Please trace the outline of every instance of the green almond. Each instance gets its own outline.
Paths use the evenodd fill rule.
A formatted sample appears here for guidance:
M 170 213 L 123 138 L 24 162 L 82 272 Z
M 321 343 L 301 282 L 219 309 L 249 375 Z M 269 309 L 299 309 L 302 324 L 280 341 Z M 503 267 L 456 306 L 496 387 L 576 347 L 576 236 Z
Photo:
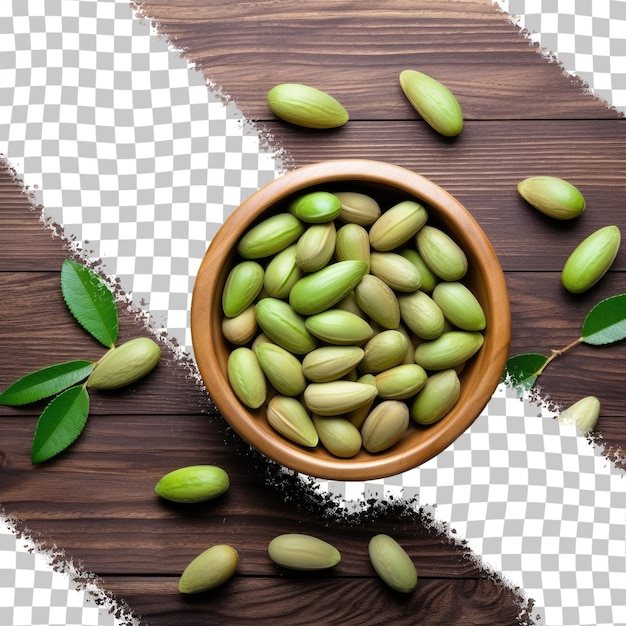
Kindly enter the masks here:
M 289 303 L 296 312 L 305 315 L 313 315 L 321 312 L 333 306 L 351 292 L 368 270 L 367 262 L 355 260 L 347 260 L 333 263 L 300 279 L 293 287 L 289 295 Z
M 358 192 L 348 191 L 335 192 L 341 203 L 341 209 L 339 219 L 345 222 L 350 223 L 367 226 L 375 222 L 381 214 L 381 209 L 379 203 L 369 195 Z
M 286 533 L 273 538 L 268 546 L 268 554 L 271 560 L 279 566 L 294 570 L 309 571 L 328 569 L 338 564 L 341 560 L 341 554 L 334 546 L 314 536 L 297 533 Z
M 517 186 L 518 193 L 532 206 L 541 212 L 556 219 L 565 220 L 572 219 L 579 216 L 585 210 L 586 204 L 584 196 L 574 185 L 560 178 L 549 176 L 534 176 L 522 180 Z
M 289 204 L 289 212 L 293 214 L 299 219 L 307 223 L 323 223 L 332 221 L 339 216 L 341 209 L 341 203 L 339 197 L 332 193 L 324 191 L 315 191 L 300 196 Z
M 370 228 L 369 235 L 372 248 L 379 251 L 391 251 L 405 243 L 414 236 L 421 227 L 426 223 L 428 216 L 426 209 L 420 203 L 410 200 L 405 200 L 393 206 L 383 213 Z
M 324 223 L 311 225 L 302 235 L 298 240 L 296 244 L 296 262 L 299 268 L 304 272 L 314 272 L 320 270 L 326 266 L 332 258 L 335 251 L 336 235 L 336 230 L 333 222 L 326 222 Z
M 432 299 L 439 307 L 448 321 L 455 326 L 463 330 L 472 331 L 482 331 L 486 326 L 486 317 L 483 309 L 476 297 L 464 284 L 457 282 L 441 282 L 436 285 L 432 293 Z
M 416 233 L 415 240 L 418 253 L 433 273 L 441 279 L 449 281 L 457 281 L 464 277 L 468 268 L 468 261 L 464 252 L 456 242 L 446 233 L 442 230 L 433 226 L 425 225 Z
M 265 374 L 268 380 L 278 393 L 288 396 L 296 396 L 304 391 L 306 384 L 306 380 L 304 376 L 301 362 L 291 352 L 276 344 L 269 342 L 264 342 L 257 345 L 254 351 Z
M 267 102 L 272 113 L 283 120 L 299 126 L 310 128 L 323 129 L 335 128 L 344 125 L 349 119 L 349 114 L 342 104 L 336 99 L 328 94 L 312 86 L 296 83 L 283 83 L 272 88 L 267 95 Z
M 442 370 L 456 367 L 469 359 L 482 347 L 484 340 L 483 336 L 480 332 L 460 331 L 449 331 L 441 334 L 438 338 L 420 343 L 415 350 L 414 358 L 416 363 L 426 370 Z
M 190 594 L 202 593 L 218 587 L 226 582 L 235 574 L 239 560 L 238 552 L 229 545 L 221 544 L 212 547 L 202 553 L 189 563 L 180 577 L 178 588 L 181 593 Z
M 424 120 L 435 130 L 445 136 L 451 137 L 459 135 L 463 128 L 463 113 L 458 101 L 452 92 L 442 83 L 424 73 L 412 70 L 405 70 L 400 73 L 399 79 L 401 88 L 411 104 Z
M 444 418 L 454 406 L 460 397 L 460 381 L 455 369 L 446 369 L 430 375 L 421 391 L 417 395 L 410 408 L 411 416 L 419 425 L 430 425 Z
M 302 362 L 302 370 L 305 376 L 312 382 L 329 382 L 340 378 L 346 375 L 362 360 L 364 352 L 363 349 L 357 346 L 333 346 L 331 345 L 318 348 L 308 353 L 304 358 Z
M 227 364 L 227 376 L 232 389 L 239 400 L 248 407 L 254 409 L 258 408 L 265 402 L 267 394 L 267 386 L 264 373 L 255 354 L 249 347 L 238 347 L 229 353 Z
M 247 259 L 258 259 L 274 255 L 294 243 L 304 231 L 304 225 L 299 219 L 290 213 L 285 212 L 268 217 L 249 229 L 240 239 L 237 246 L 238 254 Z
M 567 260 L 563 268 L 561 278 L 562 284 L 569 292 L 577 294 L 586 291 L 596 284 L 608 271 L 616 258 L 621 242 L 621 234 L 618 226 L 610 225 L 599 229 L 587 237 L 576 247 Z
M 306 318 L 304 322 L 306 329 L 315 337 L 333 345 L 341 345 L 360 344 L 371 338 L 374 333 L 372 326 L 364 319 L 358 315 L 350 311 L 338 308 L 326 310 Z
M 368 547 L 368 553 L 373 567 L 382 580 L 393 589 L 401 593 L 410 593 L 417 587 L 418 579 L 414 564 L 406 552 L 394 538 L 384 534 L 379 534 L 371 538 Z
M 319 441 L 319 437 L 309 414 L 304 406 L 300 401 L 293 397 L 287 396 L 276 395 L 269 401 L 266 414 L 268 422 L 275 430 L 291 441 L 300 445 L 310 448 L 316 447 Z
M 225 493 L 229 487 L 229 476 L 222 468 L 212 465 L 196 465 L 178 468 L 164 475 L 155 486 L 155 492 L 161 497 L 172 502 L 183 503 L 197 503 L 213 499 Z
M 313 422 L 319 435 L 320 441 L 326 450 L 336 457 L 343 458 L 352 458 L 362 449 L 362 438 L 359 429 L 343 415 L 339 416 L 323 416 L 313 413 L 312 418 Z
M 261 265 L 255 261 L 243 261 L 235 265 L 230 271 L 226 280 L 222 296 L 222 306 L 225 317 L 235 317 L 241 313 L 251 305 L 263 286 L 264 278 L 264 271 Z
M 296 260 L 297 243 L 294 243 L 273 256 L 265 268 L 264 281 L 264 288 L 268 295 L 272 297 L 282 299 L 287 298 L 292 287 L 303 275 L 303 271 L 298 266 Z
M 161 350 L 157 343 L 148 337 L 140 337 L 128 341 L 117 347 L 111 348 L 96 364 L 85 384 L 87 388 L 105 390 L 116 389 L 135 382 L 146 375 L 155 368 L 161 358 Z
M 318 340 L 306 329 L 305 319 L 292 309 L 290 305 L 282 300 L 276 298 L 266 297 L 258 301 L 255 306 L 255 310 L 258 324 L 261 329 L 270 340 L 294 354 L 306 354 L 315 348 Z
M 343 380 L 337 380 L 328 382 L 309 384 L 304 392 L 304 403 L 312 413 L 322 416 L 337 416 L 351 411 L 365 404 L 377 396 L 377 390 L 375 386 L 362 382 Z

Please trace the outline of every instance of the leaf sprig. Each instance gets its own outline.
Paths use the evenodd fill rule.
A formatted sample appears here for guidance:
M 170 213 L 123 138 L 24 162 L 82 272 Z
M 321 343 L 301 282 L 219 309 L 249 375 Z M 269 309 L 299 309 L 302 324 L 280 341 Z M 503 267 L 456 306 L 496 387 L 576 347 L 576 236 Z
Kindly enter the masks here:
M 41 463 L 60 453 L 78 438 L 86 424 L 89 408 L 89 398 L 86 381 L 98 363 L 85 360 L 76 360 L 49 366 L 28 374 L 15 382 L 0 394 L 0 404 L 7 406 L 20 406 L 55 396 L 44 409 L 37 422 L 31 452 L 32 463 Z M 79 324 L 98 341 L 109 349 L 113 349 L 118 336 L 119 321 L 114 295 L 101 277 L 91 269 L 67 258 L 63 263 L 61 271 L 61 287 L 64 300 L 68 308 Z
M 539 353 L 529 353 L 517 355 L 509 358 L 500 382 L 506 382 L 513 387 L 529 390 L 550 363 L 555 359 L 581 343 L 599 346 L 617 342 L 626 338 L 626 294 L 620 294 L 601 301 L 592 308 L 584 319 L 579 337 L 563 348 L 556 350 L 552 350 L 549 357 Z

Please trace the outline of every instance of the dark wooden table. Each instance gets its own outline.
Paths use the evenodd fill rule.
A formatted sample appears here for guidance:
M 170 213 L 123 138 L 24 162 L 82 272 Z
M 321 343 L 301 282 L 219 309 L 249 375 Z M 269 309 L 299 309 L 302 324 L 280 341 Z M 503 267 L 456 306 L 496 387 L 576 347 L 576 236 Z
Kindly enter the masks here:
M 149 0 L 142 8 L 206 75 L 230 95 L 248 119 L 256 121 L 274 146 L 284 149 L 290 168 L 332 158 L 363 157 L 391 162 L 423 174 L 450 191 L 469 209 L 490 237 L 503 266 L 509 288 L 513 321 L 511 354 L 560 348 L 576 338 L 585 314 L 598 300 L 626 291 L 626 254 L 621 252 L 607 277 L 588 293 L 573 297 L 560 288 L 559 273 L 570 251 L 583 236 L 608 223 L 626 227 L 626 121 L 547 60 L 493 6 L 477 1 L 431 3 L 424 0 L 372 2 L 271 0 L 228 3 L 211 0 Z M 148 378 L 116 393 L 93 394 L 89 424 L 78 442 L 64 455 L 40 468 L 30 465 L 30 443 L 42 404 L 17 409 L 0 407 L 0 502 L 45 544 L 61 546 L 70 558 L 101 578 L 102 586 L 152 625 L 275 623 L 517 624 L 520 599 L 513 590 L 479 569 L 466 552 L 430 528 L 420 516 L 392 506 L 376 507 L 350 519 L 333 513 L 333 505 L 253 453 L 229 430 L 185 365 L 166 350 L 162 363 Z M 4 166 L 0 175 L 0 274 L 2 321 L 0 360 L 0 389 L 18 377 L 54 361 L 99 357 L 102 350 L 75 325 L 62 300 L 59 284 L 60 266 L 70 252 L 40 222 L 26 195 Z M 599 397 L 603 408 L 596 431 L 606 439 L 608 456 L 626 445 L 623 384 L 626 373 L 625 345 L 618 344 L 600 349 L 582 346 L 551 365 L 542 378 L 543 395 L 565 406 L 590 393 Z M 340 130 L 311 132 L 273 120 L 264 100 L 268 89 L 280 82 L 306 82 L 334 94 L 351 112 L 350 122 Z M 419 69 L 445 82 L 458 96 L 467 122 L 461 136 L 451 141 L 438 136 L 418 118 L 400 91 L 396 76 L 405 68 Z M 153 485 L 170 468 L 197 463 L 216 463 L 230 472 L 231 490 L 221 499 L 193 507 L 170 506 L 154 496 Z M 323 576 L 281 573 L 268 559 L 265 547 L 274 535 L 294 531 L 311 533 L 333 542 L 343 553 L 342 564 Z M 535 173 L 561 176 L 580 186 L 589 207 L 574 223 L 556 222 L 529 208 L 517 195 L 516 182 Z M 223 588 L 199 597 L 184 597 L 176 591 L 179 574 L 193 557 L 214 543 L 231 543 L 241 554 L 239 573 Z M 376 577 L 367 559 L 366 542 L 374 532 L 390 532 L 404 544 L 416 564 L 421 581 L 416 592 L 407 598 L 392 593 Z M 120 340 L 148 334 L 138 317 L 120 305 Z

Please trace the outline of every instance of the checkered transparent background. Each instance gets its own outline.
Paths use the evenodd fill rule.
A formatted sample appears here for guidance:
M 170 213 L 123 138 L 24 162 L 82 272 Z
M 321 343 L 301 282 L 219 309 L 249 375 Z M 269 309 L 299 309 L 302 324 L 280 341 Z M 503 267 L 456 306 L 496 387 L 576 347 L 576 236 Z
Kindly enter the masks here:
M 282 173 L 281 159 L 263 145 L 255 128 L 243 118 L 234 103 L 225 103 L 216 85 L 209 85 L 146 22 L 134 16 L 127 0 L 1 0 L 0 5 L 0 128 L 0 148 L 43 209 L 42 219 L 60 225 L 77 251 L 102 263 L 102 269 L 130 295 L 133 305 L 150 313 L 154 326 L 191 353 L 188 313 L 194 278 L 207 246 L 224 219 L 251 192 Z M 384 480 L 365 483 L 320 483 L 320 487 L 344 498 L 346 504 L 367 497 L 406 496 L 433 510 L 438 523 L 449 525 L 472 549 L 482 565 L 503 575 L 532 599 L 541 624 L 626 624 L 626 500 L 623 474 L 602 456 L 600 448 L 557 425 L 549 411 L 501 386 L 473 427 L 444 452 L 420 468 Z M 625 1 L 588 1 L 511 1 L 497 3 L 545 49 L 552 51 L 567 70 L 588 81 L 591 89 L 625 111 Z M 0 623 L 109 624 L 111 618 L 93 604 L 98 590 L 75 590 L 67 574 L 55 571 L 33 544 L 23 550 L 10 525 L 0 535 Z
M 590 91 L 622 113 L 626 113 L 626 0 L 491 0 L 491 2 L 510 14 L 511 20 L 524 30 L 531 41 L 538 44 L 542 54 L 558 61 L 567 73 L 577 76 L 588 85 Z

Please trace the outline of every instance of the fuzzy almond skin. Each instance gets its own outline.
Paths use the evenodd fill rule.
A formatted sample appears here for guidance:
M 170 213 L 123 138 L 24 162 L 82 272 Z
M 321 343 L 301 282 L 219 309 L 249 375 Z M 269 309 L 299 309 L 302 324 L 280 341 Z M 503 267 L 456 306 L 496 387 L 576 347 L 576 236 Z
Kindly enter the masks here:
M 263 286 L 264 280 L 264 271 L 262 266 L 255 261 L 244 261 L 237 264 L 232 268 L 227 277 L 222 296 L 222 307 L 225 316 L 229 318 L 236 317 L 251 305 Z
M 393 589 L 402 593 L 410 593 L 417 587 L 418 579 L 414 564 L 406 552 L 394 538 L 384 534 L 378 534 L 371 538 L 368 547 L 368 553 L 373 567 L 382 580 Z
M 316 224 L 330 222 L 339 216 L 341 209 L 341 203 L 339 197 L 332 193 L 324 191 L 313 191 L 299 197 L 289 205 L 289 212 L 294 215 L 303 222 Z
M 293 124 L 309 128 L 322 129 L 328 129 L 342 126 L 349 120 L 349 114 L 340 102 L 328 94 L 314 87 L 296 83 L 285 83 L 274 86 L 268 93 L 267 102 L 270 109 L 277 117 Z
M 225 493 L 229 487 L 229 476 L 222 468 L 211 465 L 196 465 L 179 468 L 164 475 L 156 484 L 155 491 L 160 497 L 173 502 L 182 503 L 197 503 L 213 499 Z
M 239 400 L 246 406 L 254 409 L 258 408 L 265 402 L 267 395 L 267 385 L 265 376 L 258 359 L 252 349 L 243 346 L 235 349 L 229 354 L 227 364 L 227 376 L 232 389 Z
M 574 423 L 580 435 L 586 436 L 591 432 L 596 425 L 600 415 L 600 410 L 601 406 L 598 398 L 594 396 L 586 396 L 575 403 L 565 410 L 557 417 L 557 421 L 562 425 Z
M 341 554 L 334 546 L 314 536 L 296 533 L 288 533 L 274 537 L 268 546 L 268 553 L 271 560 L 279 566 L 294 570 L 307 571 L 321 570 L 333 567 L 341 561 Z
M 581 192 L 573 185 L 567 181 L 553 176 L 534 176 L 522 180 L 517 186 L 518 193 L 532 206 L 541 212 L 553 218 L 561 220 L 568 220 L 579 216 L 586 209 L 586 201 Z
M 306 275 L 293 286 L 289 295 L 289 303 L 296 312 L 305 315 L 313 315 L 321 312 L 336 304 L 353 290 L 368 270 L 367 262 L 356 260 L 347 260 L 333 263 L 315 272 Z
M 400 73 L 399 80 L 401 88 L 411 104 L 420 115 L 431 127 L 442 135 L 452 137 L 459 135 L 463 128 L 463 113 L 458 101 L 454 95 L 445 85 L 424 73 L 412 70 L 405 70 Z
M 564 287 L 571 293 L 575 294 L 585 292 L 597 283 L 606 273 L 610 268 L 618 253 L 621 241 L 621 234 L 619 228 L 613 224 L 597 230 L 586 238 L 576 247 L 567 260 L 562 271 L 561 280 Z
M 157 343 L 150 338 L 140 337 L 129 341 L 109 350 L 98 362 L 86 383 L 87 388 L 106 390 L 119 388 L 137 381 L 154 369 L 160 360 L 161 350 Z
M 195 594 L 211 590 L 227 582 L 235 573 L 238 566 L 239 558 L 237 551 L 229 545 L 219 544 L 210 548 L 199 555 L 186 567 L 179 580 L 179 592 L 187 594 Z
M 460 381 L 454 369 L 447 369 L 435 373 L 428 377 L 426 384 L 417 395 L 411 406 L 411 416 L 418 424 L 427 425 L 435 423 L 444 417 L 456 403 L 460 394 Z

